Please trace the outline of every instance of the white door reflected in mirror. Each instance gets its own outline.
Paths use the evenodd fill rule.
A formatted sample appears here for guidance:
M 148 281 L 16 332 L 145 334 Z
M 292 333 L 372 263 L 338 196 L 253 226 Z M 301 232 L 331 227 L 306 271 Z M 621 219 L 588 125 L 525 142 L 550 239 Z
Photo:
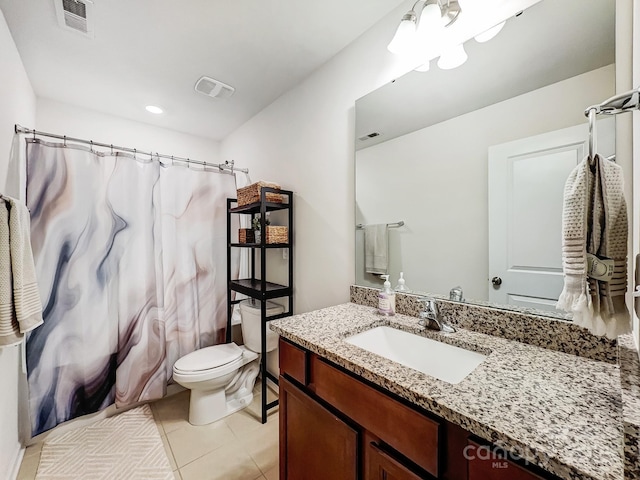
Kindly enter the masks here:
M 488 201 L 489 211 L 489 278 L 501 278 L 500 285 L 493 282 L 489 289 L 489 301 L 493 303 L 546 310 L 553 310 L 563 286 L 561 235 L 564 185 L 570 173 L 586 154 L 587 148 L 588 128 L 586 124 L 567 128 L 490 147 L 488 171 L 489 185 Z M 606 157 L 615 153 L 615 118 L 606 118 L 598 121 L 598 139 L 599 153 Z

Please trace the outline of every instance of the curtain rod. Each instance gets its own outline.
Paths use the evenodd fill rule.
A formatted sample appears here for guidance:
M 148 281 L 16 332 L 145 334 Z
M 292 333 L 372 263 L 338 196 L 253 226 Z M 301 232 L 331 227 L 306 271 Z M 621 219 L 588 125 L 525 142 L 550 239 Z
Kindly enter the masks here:
M 249 173 L 248 168 L 238 168 L 234 166 L 234 160 L 227 161 L 223 164 L 216 164 L 199 161 L 188 158 L 173 156 L 150 152 L 139 151 L 135 149 L 97 142 L 44 132 L 26 128 L 16 124 L 14 128 L 16 134 L 27 134 L 35 136 L 39 136 L 53 138 L 61 140 L 65 142 L 70 141 L 76 143 L 81 143 L 93 146 L 102 147 L 129 153 L 147 155 L 151 157 L 162 158 L 177 162 L 187 163 L 187 165 L 191 164 L 195 164 L 207 167 L 214 167 L 222 171 Z

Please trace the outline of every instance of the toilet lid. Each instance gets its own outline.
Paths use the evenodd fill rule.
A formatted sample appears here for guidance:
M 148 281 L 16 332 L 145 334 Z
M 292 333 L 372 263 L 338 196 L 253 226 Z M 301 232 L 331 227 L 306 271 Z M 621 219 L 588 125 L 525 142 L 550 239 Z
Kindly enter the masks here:
M 229 343 L 212 346 L 200 349 L 188 354 L 176 361 L 174 368 L 183 371 L 199 371 L 212 369 L 229 363 L 237 359 L 242 356 L 242 349 L 234 343 Z

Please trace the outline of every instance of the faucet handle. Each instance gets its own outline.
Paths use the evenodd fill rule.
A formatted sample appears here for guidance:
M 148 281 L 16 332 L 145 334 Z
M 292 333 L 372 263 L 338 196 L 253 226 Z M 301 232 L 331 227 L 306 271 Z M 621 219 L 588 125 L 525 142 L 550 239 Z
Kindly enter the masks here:
M 422 305 L 422 310 L 427 313 L 437 314 L 438 311 L 437 306 L 435 299 L 428 297 L 424 297 L 420 299 L 420 301 Z
M 461 286 L 458 286 L 451 289 L 449 295 L 449 299 L 453 301 L 463 302 L 464 301 L 463 296 L 463 290 Z

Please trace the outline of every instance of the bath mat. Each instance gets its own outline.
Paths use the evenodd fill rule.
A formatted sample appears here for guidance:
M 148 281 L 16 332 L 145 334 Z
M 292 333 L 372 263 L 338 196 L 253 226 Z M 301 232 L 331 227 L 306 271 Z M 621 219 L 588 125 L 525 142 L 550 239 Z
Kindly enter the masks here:
M 36 480 L 84 480 L 88 479 L 95 480 L 173 480 L 174 477 L 149 405 L 143 405 L 134 409 L 100 421 L 86 427 L 79 428 L 46 440 L 43 446 Z

